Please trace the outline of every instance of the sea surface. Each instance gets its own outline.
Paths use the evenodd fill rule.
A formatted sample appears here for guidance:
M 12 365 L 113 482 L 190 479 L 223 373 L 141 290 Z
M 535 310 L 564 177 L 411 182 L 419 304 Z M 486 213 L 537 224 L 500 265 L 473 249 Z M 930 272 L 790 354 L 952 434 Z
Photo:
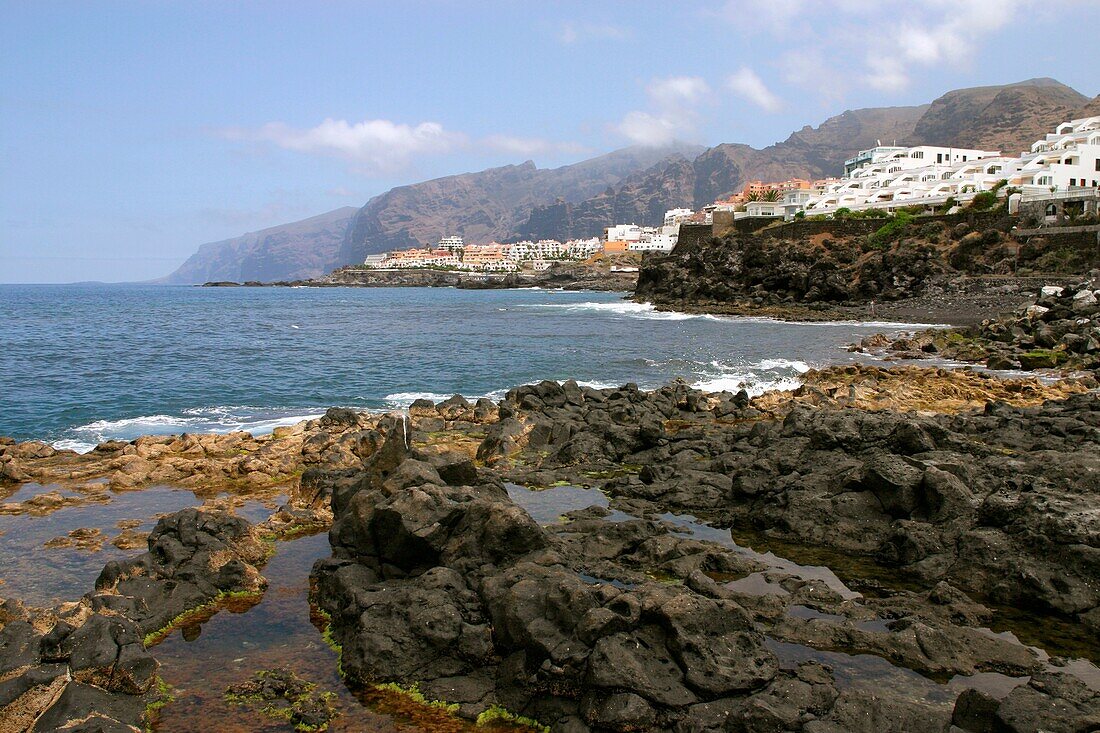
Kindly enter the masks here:
M 784 323 L 770 320 L 669 313 L 623 300 L 623 293 L 570 292 L 534 289 L 479 291 L 420 288 L 221 288 L 87 285 L 4 285 L 0 287 L 0 435 L 49 441 L 58 446 L 84 451 L 109 438 L 129 439 L 142 434 L 242 430 L 260 433 L 319 414 L 332 405 L 377 410 L 402 408 L 420 396 L 439 400 L 454 394 L 499 398 L 511 387 L 544 379 L 573 379 L 595 386 L 617 386 L 630 382 L 651 389 L 678 377 L 707 390 L 794 388 L 807 368 L 868 357 L 845 352 L 845 345 L 873 332 L 906 328 L 896 323 Z

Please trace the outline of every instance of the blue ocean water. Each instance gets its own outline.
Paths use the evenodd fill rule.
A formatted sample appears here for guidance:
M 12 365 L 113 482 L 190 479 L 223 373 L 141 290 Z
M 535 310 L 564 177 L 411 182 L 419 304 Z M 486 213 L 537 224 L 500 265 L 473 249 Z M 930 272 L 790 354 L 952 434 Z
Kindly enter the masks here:
M 849 354 L 842 347 L 861 336 L 898 324 L 801 324 L 656 312 L 651 306 L 623 301 L 622 294 L 531 290 L 239 288 L 79 285 L 0 285 L 0 435 L 46 440 L 82 451 L 107 438 L 131 438 L 141 434 L 242 429 L 261 432 L 323 412 L 329 405 L 382 410 L 405 406 L 419 396 L 442 399 L 453 394 L 500 397 L 507 388 L 542 379 L 569 379 L 606 387 L 633 382 L 654 388 L 678 376 L 709 390 L 748 388 L 752 392 L 797 385 L 798 375 L 812 366 L 866 357 Z

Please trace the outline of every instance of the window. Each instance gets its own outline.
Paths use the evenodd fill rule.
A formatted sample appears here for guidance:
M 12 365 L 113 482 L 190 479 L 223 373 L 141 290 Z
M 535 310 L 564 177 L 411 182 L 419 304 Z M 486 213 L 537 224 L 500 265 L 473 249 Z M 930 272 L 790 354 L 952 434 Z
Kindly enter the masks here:
M 937 153 L 937 163 L 942 163 L 943 161 L 943 154 L 941 153 Z
M 1057 216 L 1057 206 L 1052 203 L 1047 205 L 1046 210 L 1046 216 Z
M 1095 170 L 1099 172 L 1100 172 L 1100 159 L 1095 160 Z

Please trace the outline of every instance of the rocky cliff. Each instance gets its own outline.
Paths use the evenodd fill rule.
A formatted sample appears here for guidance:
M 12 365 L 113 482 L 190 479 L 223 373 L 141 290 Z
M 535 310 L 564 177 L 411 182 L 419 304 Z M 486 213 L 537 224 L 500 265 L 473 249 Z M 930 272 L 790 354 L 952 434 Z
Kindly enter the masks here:
M 906 139 L 914 144 L 949 144 L 961 147 L 997 150 L 1009 155 L 1017 155 L 1030 148 L 1032 143 L 1052 130 L 1059 122 L 1085 115 L 1082 108 L 1090 101 L 1084 95 L 1052 79 L 1040 78 L 1003 86 L 979 87 L 952 91 L 935 100 L 917 122 L 912 135 Z
M 660 165 L 666 158 L 695 157 L 702 147 L 678 144 L 662 148 L 631 147 L 571 165 L 553 169 L 541 169 L 531 162 L 441 178 L 393 189 L 372 199 L 357 213 L 337 256 L 331 263 L 334 267 L 361 261 L 366 255 L 403 247 L 433 242 L 446 235 L 460 235 L 473 242 L 515 238 L 519 227 L 536 207 L 558 201 L 573 203 L 594 197 L 639 172 Z
M 344 207 L 299 221 L 250 233 L 231 239 L 204 244 L 174 272 L 158 281 L 165 284 L 197 284 L 210 281 L 263 281 L 317 277 L 329 271 L 329 265 L 343 241 L 348 224 L 357 211 L 354 207 Z
M 1028 237 L 1021 243 L 1012 236 L 1013 219 L 996 210 L 897 220 L 872 219 L 792 222 L 755 231 L 734 231 L 720 238 L 692 238 L 681 242 L 672 253 L 644 258 L 634 299 L 674 310 L 768 316 L 806 320 L 882 317 L 897 303 L 918 304 L 924 322 L 963 322 L 979 316 L 979 304 L 1001 311 L 1021 300 L 1034 284 L 1018 280 L 1020 276 L 1037 275 L 1073 279 L 1100 265 L 1092 232 L 1078 238 Z M 937 300 L 947 307 L 938 314 Z
M 840 175 L 844 160 L 875 144 L 926 144 L 995 149 L 1016 155 L 1063 120 L 1089 115 L 1088 98 L 1052 79 L 1034 79 L 1014 84 L 951 91 L 928 105 L 850 110 L 830 118 L 817 127 L 806 126 L 780 142 L 760 150 L 744 144 L 724 143 L 706 150 L 687 165 L 658 165 L 579 203 L 558 202 L 534 208 L 518 235 L 544 237 L 592 236 L 613 220 L 646 225 L 659 225 L 664 209 L 687 205 L 698 208 L 736 190 L 752 179 L 776 181 L 797 177 L 812 179 Z
M 755 179 L 817 178 L 840 174 L 844 159 L 877 143 L 958 145 L 1019 153 L 1061 121 L 1095 113 L 1100 104 L 1051 79 L 1033 79 L 1013 84 L 950 91 L 928 105 L 850 110 L 830 118 L 817 127 L 806 126 L 783 141 L 761 149 L 729 142 L 707 149 L 682 144 L 663 148 L 629 148 L 560 168 L 540 169 L 532 161 L 398 187 L 375 197 L 355 213 L 344 210 L 235 239 L 206 245 L 167 282 L 273 280 L 312 277 L 347 264 L 361 262 L 367 254 L 434 242 L 442 235 L 459 234 L 471 241 L 598 236 L 607 225 L 622 221 L 655 226 L 667 208 L 705 205 Z M 328 217 L 322 226 L 311 224 Z

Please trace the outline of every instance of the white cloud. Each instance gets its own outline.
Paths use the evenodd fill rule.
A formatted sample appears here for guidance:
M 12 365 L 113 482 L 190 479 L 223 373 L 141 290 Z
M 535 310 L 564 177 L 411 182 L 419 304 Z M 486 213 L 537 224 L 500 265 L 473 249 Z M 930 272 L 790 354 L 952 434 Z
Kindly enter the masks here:
M 807 0 L 769 0 L 765 3 L 754 0 L 728 0 L 716 14 L 737 27 L 750 33 L 762 28 L 777 36 L 784 36 L 789 34 L 803 17 L 807 7 Z
M 398 170 L 406 166 L 411 158 L 418 155 L 446 153 L 465 144 L 466 136 L 448 131 L 438 122 L 423 122 L 414 126 L 383 119 L 367 120 L 356 123 L 328 118 L 315 127 L 305 129 L 295 128 L 280 122 L 271 122 L 255 130 L 235 129 L 221 131 L 222 135 L 230 139 L 265 142 L 284 149 L 310 154 L 332 156 L 355 162 L 363 173 L 376 173 Z
M 771 50 L 784 80 L 803 87 L 825 99 L 836 99 L 854 86 L 861 85 L 892 94 L 906 88 L 913 78 L 939 67 L 961 67 L 971 64 L 997 33 L 1025 16 L 1029 5 L 1048 15 L 1060 15 L 1069 0 L 1016 0 L 813 0 L 777 0 L 762 4 L 741 0 L 726 0 L 715 13 L 736 27 L 772 33 L 780 46 Z M 803 65 L 799 59 L 821 59 L 825 63 L 816 70 Z
M 868 71 L 863 78 L 868 85 L 877 90 L 890 93 L 900 92 L 908 86 L 909 78 L 901 64 L 897 59 L 879 57 L 872 55 L 867 60 Z
M 709 85 L 700 77 L 679 76 L 653 80 L 647 87 L 647 93 L 653 103 L 663 110 L 673 110 L 684 105 L 693 105 L 700 101 L 709 91 Z
M 743 67 L 727 79 L 727 87 L 735 93 L 764 110 L 768 112 L 778 112 L 782 107 L 782 101 L 772 92 L 758 75 L 751 68 Z
M 585 147 L 576 143 L 551 141 L 541 138 L 531 138 L 503 135 L 491 135 L 481 139 L 481 144 L 490 150 L 522 156 L 529 156 L 542 154 L 569 153 L 579 153 L 588 152 Z
M 565 45 L 569 45 L 584 41 L 604 40 L 613 41 L 627 40 L 632 34 L 630 30 L 621 26 L 568 22 L 563 24 L 557 35 L 558 40 Z
M 657 146 L 669 144 L 681 136 L 688 135 L 694 130 L 697 117 L 696 108 L 710 92 L 709 85 L 700 77 L 679 76 L 654 79 L 646 86 L 646 93 L 655 111 L 635 110 L 627 113 L 621 122 L 614 126 L 614 130 L 638 145 Z
M 655 147 L 669 144 L 675 141 L 678 131 L 678 125 L 669 118 L 654 115 L 641 111 L 632 111 L 627 113 L 623 119 L 616 128 L 620 133 L 636 144 Z

